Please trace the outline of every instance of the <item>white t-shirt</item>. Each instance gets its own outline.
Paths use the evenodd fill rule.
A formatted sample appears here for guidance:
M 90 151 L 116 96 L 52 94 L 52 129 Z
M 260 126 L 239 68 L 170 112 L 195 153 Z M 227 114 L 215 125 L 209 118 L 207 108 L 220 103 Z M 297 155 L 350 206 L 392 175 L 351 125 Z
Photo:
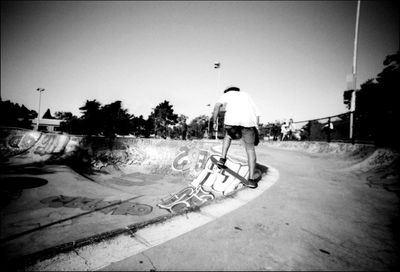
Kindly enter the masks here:
M 260 116 L 259 111 L 257 107 L 253 101 L 247 93 L 240 91 L 230 91 L 221 95 L 217 102 L 225 105 L 225 109 L 226 111 L 224 120 L 224 124 L 234 126 L 253 127 L 257 127 L 257 116 Z

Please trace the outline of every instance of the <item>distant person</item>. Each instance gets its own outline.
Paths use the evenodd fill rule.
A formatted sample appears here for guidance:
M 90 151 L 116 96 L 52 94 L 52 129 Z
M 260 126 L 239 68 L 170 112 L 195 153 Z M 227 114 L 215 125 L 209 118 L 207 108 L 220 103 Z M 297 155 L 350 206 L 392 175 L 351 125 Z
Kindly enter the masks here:
M 328 122 L 328 123 L 324 125 L 321 129 L 326 135 L 328 143 L 329 141 L 330 143 L 331 133 L 332 133 L 334 129 L 333 124 L 332 122 Z
M 330 122 L 326 124 L 322 127 L 323 132 L 324 131 L 328 131 L 326 132 L 330 131 L 329 132 L 333 131 L 334 127 L 333 128 L 333 123 Z
M 282 133 L 282 141 L 286 139 L 290 140 L 294 135 L 295 133 L 295 127 L 293 123 L 293 119 L 291 118 L 290 118 L 288 123 L 284 122 L 281 129 Z
M 283 123 L 281 126 L 281 140 L 282 142 L 285 138 L 288 132 L 287 128 L 287 124 L 288 123 L 284 122 Z
M 249 169 L 249 176 L 247 182 L 243 184 L 250 188 L 257 188 L 257 181 L 255 177 L 256 156 L 255 149 L 259 142 L 258 126 L 259 122 L 259 110 L 249 95 L 245 92 L 241 92 L 239 88 L 234 86 L 229 86 L 224 91 L 224 92 L 215 104 L 213 113 L 214 129 L 217 130 L 217 118 L 221 107 L 224 106 L 226 111 L 224 119 L 225 135 L 223 140 L 222 155 L 218 163 L 218 168 L 223 168 L 225 164 L 227 155 L 232 139 L 242 139 L 246 151 Z
M 294 135 L 295 131 L 295 126 L 293 122 L 293 120 L 294 119 L 290 118 L 288 123 L 287 130 L 288 139 L 292 139 Z

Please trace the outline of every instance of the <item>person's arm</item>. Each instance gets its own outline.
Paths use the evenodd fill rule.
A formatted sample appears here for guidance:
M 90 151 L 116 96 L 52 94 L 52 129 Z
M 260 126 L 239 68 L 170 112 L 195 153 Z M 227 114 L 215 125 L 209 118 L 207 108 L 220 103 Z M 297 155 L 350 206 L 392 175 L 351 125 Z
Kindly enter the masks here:
M 218 114 L 222 105 L 224 104 L 217 102 L 214 107 L 213 114 L 213 119 L 214 127 L 215 127 L 217 120 Z

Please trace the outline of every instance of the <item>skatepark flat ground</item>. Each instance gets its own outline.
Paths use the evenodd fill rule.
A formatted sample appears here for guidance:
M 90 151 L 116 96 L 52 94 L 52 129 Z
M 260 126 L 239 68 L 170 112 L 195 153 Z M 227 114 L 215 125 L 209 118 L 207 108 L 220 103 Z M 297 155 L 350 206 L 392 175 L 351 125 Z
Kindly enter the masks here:
M 113 150 L 89 143 L 77 136 L 41 133 L 32 130 L 4 130 L 1 145 L 1 167 L 0 180 L 2 201 L 1 214 L 1 260 L 9 269 L 28 270 L 96 270 L 111 263 L 160 244 L 217 218 L 244 204 L 271 186 L 277 177 L 272 169 L 259 165 L 260 175 L 268 174 L 259 188 L 250 194 L 234 179 L 210 169 L 210 154 L 219 153 L 212 149 L 221 143 L 213 141 L 176 141 L 157 139 L 123 139 Z M 229 163 L 244 174 L 247 168 L 240 159 L 228 159 Z M 93 171 L 81 166 L 89 161 Z M 203 214 L 191 212 L 200 206 Z M 201 184 L 191 185 L 197 179 Z M 177 201 L 167 201 L 178 196 Z M 171 224 L 179 224 L 171 230 Z
M 259 145 L 256 150 L 259 161 L 267 162 L 279 171 L 279 180 L 260 196 L 243 206 L 203 226 L 157 246 L 103 268 L 104 271 L 133 271 L 144 270 L 149 271 L 178 270 L 236 270 L 240 271 L 259 270 L 340 270 L 385 271 L 398 270 L 399 242 L 399 197 L 394 191 L 399 189 L 397 176 L 364 164 L 365 158 L 359 157 L 351 157 L 345 154 L 315 153 L 277 148 L 266 145 Z M 397 185 L 390 190 L 381 185 L 389 182 L 391 178 L 397 179 Z M 242 155 L 244 151 L 241 146 L 233 146 L 230 152 Z
M 117 209 L 115 214 L 92 213 L 65 221 L 61 224 L 19 237 L 7 246 L 10 251 L 29 254 L 44 248 L 81 239 L 97 233 L 104 234 L 111 230 L 125 231 L 122 239 L 108 239 L 105 235 L 102 244 L 96 241 L 80 249 L 70 245 L 72 249 L 67 255 L 62 252 L 50 261 L 44 261 L 35 266 L 27 266 L 24 270 L 44 271 L 81 270 L 126 271 L 205 270 L 394 270 L 399 267 L 399 194 L 398 153 L 385 149 L 365 148 L 349 145 L 292 142 L 272 143 L 264 142 L 256 148 L 258 162 L 269 167 L 268 173 L 260 182 L 260 187 L 254 190 L 245 188 L 236 195 L 227 197 L 206 207 L 173 217 L 167 210 L 155 208 L 161 197 L 178 191 L 188 183 L 188 177 L 163 175 L 171 166 L 166 164 L 157 168 L 158 174 L 138 173 L 133 165 L 125 174 L 92 176 L 92 180 L 75 172 L 67 166 L 44 163 L 36 167 L 24 167 L 25 174 L 18 168 L 9 167 L 7 176 L 26 175 L 47 179 L 48 185 L 24 191 L 18 202 L 2 210 L 2 216 L 11 222 L 2 222 L 3 238 L 36 226 L 35 216 L 40 219 L 39 226 L 55 220 L 76 216 L 85 211 L 82 206 L 62 205 L 58 202 L 47 208 L 33 200 L 43 199 L 47 196 L 85 195 L 80 200 L 120 201 L 135 197 L 136 206 Z M 155 143 L 140 142 L 134 146 L 140 155 L 143 149 L 153 153 L 154 164 L 170 161 L 176 156 L 175 151 L 181 144 L 163 142 Z M 245 157 L 244 146 L 235 142 L 228 153 L 236 157 Z M 165 216 L 162 221 L 155 221 L 137 232 L 135 226 L 127 229 L 130 225 Z M 220 148 L 221 141 L 205 143 L 215 151 Z M 203 150 L 204 145 L 195 144 L 192 150 Z M 25 213 L 24 206 L 41 213 Z

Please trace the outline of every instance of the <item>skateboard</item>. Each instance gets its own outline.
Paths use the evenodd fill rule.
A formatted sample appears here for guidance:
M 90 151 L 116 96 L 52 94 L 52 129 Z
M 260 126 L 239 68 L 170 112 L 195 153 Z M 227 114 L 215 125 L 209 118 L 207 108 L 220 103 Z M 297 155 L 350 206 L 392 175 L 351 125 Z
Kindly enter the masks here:
M 222 170 L 220 171 L 225 171 L 227 172 L 239 180 L 244 184 L 248 183 L 247 182 L 247 180 L 242 176 L 225 165 L 220 168 Z M 210 156 L 211 162 L 216 165 L 215 166 L 219 168 L 217 159 L 213 156 Z
M 242 176 L 225 165 L 223 166 L 218 166 L 218 162 L 216 158 L 214 156 L 210 156 L 211 162 L 219 169 L 227 172 L 233 176 L 238 179 L 243 183 L 247 183 L 247 180 Z M 262 178 L 262 174 L 260 170 L 256 168 L 255 171 L 255 177 L 256 175 L 255 181 L 257 182 L 261 180 Z M 219 168 L 220 167 L 222 168 Z

